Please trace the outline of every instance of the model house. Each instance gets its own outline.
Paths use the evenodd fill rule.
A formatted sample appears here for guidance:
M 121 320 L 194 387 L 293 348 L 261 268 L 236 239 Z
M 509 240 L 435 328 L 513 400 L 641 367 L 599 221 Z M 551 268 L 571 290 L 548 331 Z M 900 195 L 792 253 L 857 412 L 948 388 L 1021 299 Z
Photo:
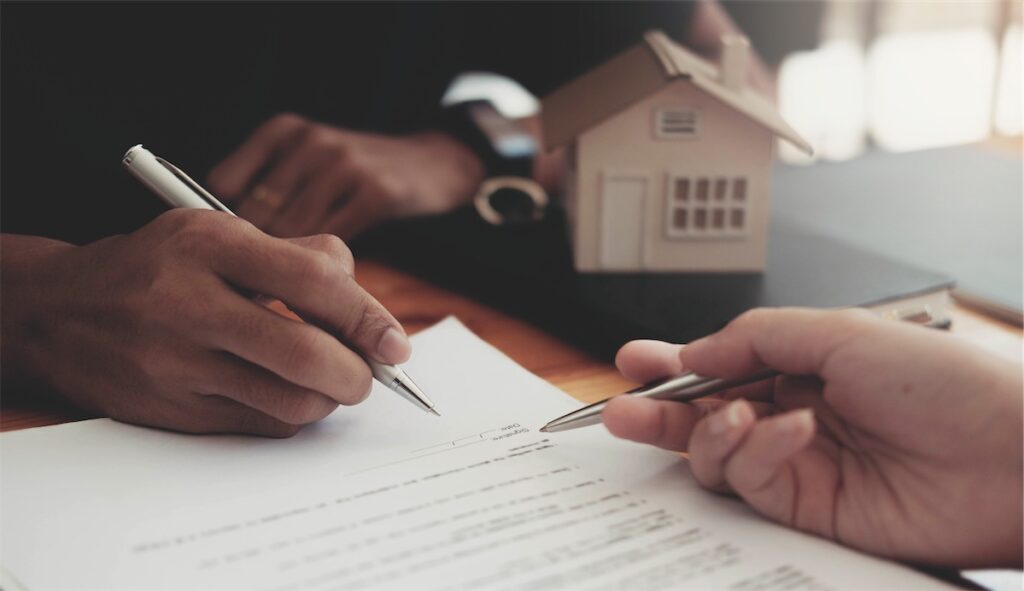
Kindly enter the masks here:
M 542 99 L 542 120 L 547 148 L 567 147 L 570 173 L 566 183 L 567 205 L 576 269 L 583 271 L 656 271 L 735 272 L 764 270 L 775 137 L 779 136 L 810 153 L 810 146 L 782 119 L 772 104 L 747 85 L 748 41 L 740 36 L 723 37 L 722 60 L 716 67 L 676 44 L 661 31 L 650 31 L 641 42 Z

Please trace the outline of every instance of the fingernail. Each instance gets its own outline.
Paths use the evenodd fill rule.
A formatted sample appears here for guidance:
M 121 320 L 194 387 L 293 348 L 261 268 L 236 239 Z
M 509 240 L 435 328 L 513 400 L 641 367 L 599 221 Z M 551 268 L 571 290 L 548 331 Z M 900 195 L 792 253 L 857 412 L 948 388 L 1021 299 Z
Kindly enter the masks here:
M 813 428 L 813 411 L 810 409 L 803 409 L 791 413 L 781 418 L 776 424 L 776 428 L 779 432 L 792 433 L 802 431 L 809 428 Z
M 395 328 L 389 328 L 383 335 L 378 344 L 377 351 L 382 361 L 395 364 L 408 360 L 411 354 L 411 345 L 406 335 Z
M 714 435 L 721 436 L 735 429 L 741 424 L 742 418 L 742 412 L 739 406 L 739 402 L 732 402 L 725 407 L 722 411 L 712 416 L 709 423 L 709 431 Z

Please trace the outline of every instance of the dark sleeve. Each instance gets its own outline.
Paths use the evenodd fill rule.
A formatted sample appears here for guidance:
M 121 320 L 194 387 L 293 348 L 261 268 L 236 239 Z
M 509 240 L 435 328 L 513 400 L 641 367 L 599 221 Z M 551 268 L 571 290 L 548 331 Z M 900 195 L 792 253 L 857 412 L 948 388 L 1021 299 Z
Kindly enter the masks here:
M 78 243 L 132 231 L 166 209 L 157 198 L 123 170 L 119 159 L 132 144 L 143 143 L 201 178 L 202 172 L 232 147 L 234 140 L 267 114 L 271 83 L 263 70 L 252 65 L 269 63 L 272 57 L 262 45 L 223 34 L 237 26 L 237 17 L 225 8 L 210 9 L 203 5 L 59 3 L 5 3 L 1 25 L 3 98 L 0 124 L 2 130 L 0 228 L 4 232 L 40 235 Z M 268 17 L 244 28 L 254 40 L 272 38 L 273 32 L 258 28 L 274 21 Z M 181 43 L 182 31 L 188 31 L 188 43 Z M 248 13 L 268 12 L 259 5 Z
M 599 2 L 481 3 L 463 8 L 469 12 L 471 24 L 463 35 L 463 71 L 475 70 L 496 72 L 516 80 L 537 96 L 541 97 L 641 40 L 643 32 L 657 28 L 681 42 L 689 29 L 696 4 L 685 0 L 665 2 Z
M 748 37 L 761 58 L 768 64 L 777 65 L 790 53 L 814 49 L 820 42 L 821 22 L 825 8 L 823 0 L 805 0 L 798 2 L 764 2 L 760 0 L 731 0 L 721 4 L 737 25 Z

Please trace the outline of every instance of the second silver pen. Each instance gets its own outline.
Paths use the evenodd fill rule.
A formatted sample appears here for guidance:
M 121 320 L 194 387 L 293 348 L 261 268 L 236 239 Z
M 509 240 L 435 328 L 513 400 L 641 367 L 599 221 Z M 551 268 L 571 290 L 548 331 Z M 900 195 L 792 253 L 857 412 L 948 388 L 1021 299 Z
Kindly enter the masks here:
M 773 378 L 781 374 L 774 370 L 764 370 L 759 372 L 734 379 L 713 378 L 689 372 L 647 384 L 626 393 L 636 397 L 686 402 L 705 397 L 737 387 Z M 557 432 L 601 423 L 601 414 L 610 398 L 584 407 L 553 420 L 539 430 L 543 432 Z

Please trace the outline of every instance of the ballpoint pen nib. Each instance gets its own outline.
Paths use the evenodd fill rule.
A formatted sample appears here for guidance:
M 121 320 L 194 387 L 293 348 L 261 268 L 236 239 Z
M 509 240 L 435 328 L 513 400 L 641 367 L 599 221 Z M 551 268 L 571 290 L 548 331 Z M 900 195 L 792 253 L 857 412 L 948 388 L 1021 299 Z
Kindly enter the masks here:
M 397 393 L 425 411 L 440 417 L 440 415 L 434 408 L 434 404 L 404 372 L 401 372 L 390 387 Z
M 540 428 L 539 431 L 545 433 L 549 432 L 548 427 L 546 424 L 545 426 Z

